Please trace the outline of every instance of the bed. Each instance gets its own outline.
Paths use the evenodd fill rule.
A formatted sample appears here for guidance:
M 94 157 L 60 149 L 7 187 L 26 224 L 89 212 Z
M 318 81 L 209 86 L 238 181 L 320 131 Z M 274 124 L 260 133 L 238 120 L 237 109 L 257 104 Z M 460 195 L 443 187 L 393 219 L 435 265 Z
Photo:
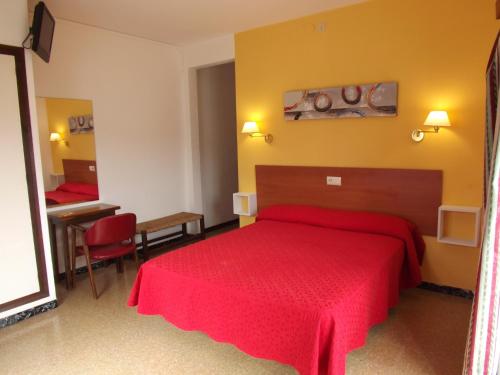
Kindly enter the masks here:
M 96 165 L 95 161 L 91 160 L 85 160 L 63 159 L 63 164 L 65 183 L 58 186 L 55 190 L 45 192 L 46 205 L 49 206 L 61 204 L 80 203 L 78 202 L 94 201 L 99 199 L 97 180 Z
M 385 189 L 376 187 L 386 183 L 388 176 L 401 170 L 383 171 L 381 179 L 376 170 L 364 179 L 366 187 L 356 195 L 367 194 L 373 198 L 382 193 L 377 199 L 356 200 L 354 211 L 336 207 L 325 208 L 313 203 L 317 198 L 326 206 L 332 205 L 332 195 L 337 196 L 341 189 L 352 191 L 353 178 L 332 194 L 331 188 L 314 188 L 314 197 L 303 192 L 314 185 L 310 176 L 322 181 L 334 171 L 318 169 L 313 172 L 307 167 L 296 167 L 307 172 L 306 184 L 301 187 L 301 173 L 282 167 L 270 174 L 269 167 L 259 166 L 257 172 L 259 211 L 256 223 L 161 256 L 142 265 L 129 298 L 129 306 L 136 306 L 139 314 L 160 315 L 181 329 L 202 331 L 217 341 L 231 343 L 252 356 L 274 360 L 293 366 L 302 374 L 344 374 L 347 352 L 363 345 L 370 327 L 383 321 L 391 307 L 396 306 L 401 288 L 416 287 L 421 281 L 419 263 L 422 259 L 425 246 L 419 233 L 419 226 L 402 217 L 384 213 L 363 211 L 359 208 L 379 203 L 385 199 L 392 203 L 387 210 L 401 210 L 412 213 L 413 204 L 403 197 L 409 193 L 399 185 L 413 184 L 412 199 L 428 199 L 431 206 L 439 205 L 442 177 L 439 171 L 413 171 L 411 179 L 391 184 L 391 189 L 398 192 L 399 200 Z M 430 207 L 415 218 L 418 223 L 434 219 Z M 420 177 L 422 173 L 430 177 L 431 188 L 427 192 Z M 341 170 L 343 178 L 353 172 L 355 176 L 363 171 Z M 272 198 L 275 187 L 280 186 L 281 193 Z M 290 178 L 297 180 L 295 185 L 288 184 Z

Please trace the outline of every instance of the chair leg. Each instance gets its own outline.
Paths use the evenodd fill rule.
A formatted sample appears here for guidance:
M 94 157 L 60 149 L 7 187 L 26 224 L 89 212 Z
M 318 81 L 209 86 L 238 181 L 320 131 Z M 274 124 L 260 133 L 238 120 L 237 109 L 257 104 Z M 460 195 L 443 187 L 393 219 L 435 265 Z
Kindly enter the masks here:
M 136 249 L 133 254 L 134 255 L 135 265 L 136 263 L 136 268 L 138 271 L 140 266 L 138 254 L 137 252 L 137 249 Z
M 95 282 L 92 268 L 90 256 L 88 248 L 86 245 L 84 245 L 85 253 L 90 281 L 93 294 L 94 298 L 97 299 L 98 299 L 98 297 Z
M 116 258 L 116 265 L 117 273 L 123 273 L 124 271 L 124 261 L 123 257 L 118 257 L 120 258 Z

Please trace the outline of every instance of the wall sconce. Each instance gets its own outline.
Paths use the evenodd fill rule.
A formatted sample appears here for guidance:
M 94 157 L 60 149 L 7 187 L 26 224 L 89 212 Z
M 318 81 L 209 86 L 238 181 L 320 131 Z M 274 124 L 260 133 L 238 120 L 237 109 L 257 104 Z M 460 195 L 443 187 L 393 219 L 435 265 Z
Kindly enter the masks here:
M 68 142 L 63 139 L 60 133 L 56 132 L 51 132 L 49 138 L 50 142 L 64 142 L 68 147 Z
M 447 126 L 451 126 L 448 115 L 446 111 L 431 111 L 428 115 L 424 123 L 425 126 L 431 126 L 435 129 L 431 130 L 426 130 L 416 129 L 412 131 L 411 137 L 414 142 L 420 142 L 424 139 L 425 133 L 438 133 L 440 127 Z
M 270 134 L 265 134 L 261 133 L 257 123 L 255 122 L 245 122 L 244 124 L 241 132 L 244 134 L 249 134 L 249 136 L 254 137 L 264 137 L 266 143 L 272 143 L 274 137 Z

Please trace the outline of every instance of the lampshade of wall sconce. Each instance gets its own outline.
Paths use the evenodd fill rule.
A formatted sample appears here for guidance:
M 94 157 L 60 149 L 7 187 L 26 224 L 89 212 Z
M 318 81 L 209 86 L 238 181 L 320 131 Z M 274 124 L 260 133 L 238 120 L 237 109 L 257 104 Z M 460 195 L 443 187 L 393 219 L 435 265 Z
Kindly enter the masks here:
M 245 122 L 242 129 L 241 133 L 248 134 L 256 133 L 260 133 L 260 130 L 256 122 Z
M 451 126 L 448 115 L 446 111 L 431 111 L 428 115 L 424 123 L 424 125 L 429 126 L 440 127 L 447 126 Z
M 61 135 L 59 133 L 55 132 L 51 132 L 50 135 L 50 141 L 53 142 L 61 141 L 62 139 Z

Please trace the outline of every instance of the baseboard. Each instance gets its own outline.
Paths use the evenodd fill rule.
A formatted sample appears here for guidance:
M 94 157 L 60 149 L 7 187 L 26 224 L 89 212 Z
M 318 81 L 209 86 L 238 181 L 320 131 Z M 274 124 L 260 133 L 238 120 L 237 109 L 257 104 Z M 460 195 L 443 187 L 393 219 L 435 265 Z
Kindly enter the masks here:
M 444 294 L 451 295 L 468 299 L 472 300 L 474 297 L 474 293 L 470 290 L 453 287 L 441 285 L 436 284 L 427 282 L 422 282 L 418 287 L 418 288 L 427 290 Z
M 113 263 L 113 261 L 111 260 L 106 260 L 102 261 L 99 261 L 92 263 L 92 269 L 95 270 L 97 269 L 106 267 Z M 77 275 L 84 273 L 88 273 L 88 270 L 86 265 L 76 268 L 75 273 Z M 57 277 L 57 281 L 63 281 L 66 279 L 66 275 L 64 271 L 64 269 Z
M 239 225 L 239 219 L 235 219 L 230 221 L 222 223 L 206 228 L 205 232 L 210 232 L 226 228 L 227 227 L 232 226 Z
M 19 322 L 30 318 L 41 313 L 54 309 L 58 306 L 57 300 L 53 300 L 41 305 L 35 307 L 4 318 L 0 318 L 0 329 L 5 327 L 10 326 Z

